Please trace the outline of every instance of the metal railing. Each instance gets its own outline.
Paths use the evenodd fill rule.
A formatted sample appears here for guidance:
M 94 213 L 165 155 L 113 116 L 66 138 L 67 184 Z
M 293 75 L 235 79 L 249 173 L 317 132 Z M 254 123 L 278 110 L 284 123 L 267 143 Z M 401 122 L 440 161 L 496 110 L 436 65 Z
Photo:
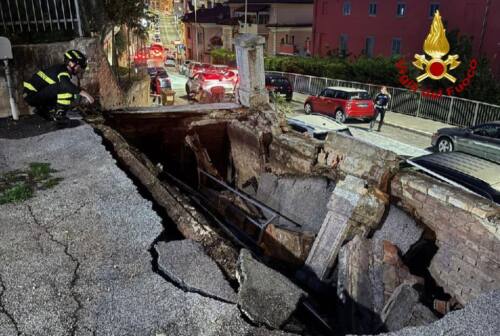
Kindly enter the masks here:
M 425 97 L 420 91 L 416 92 L 401 88 L 388 87 L 391 97 L 389 109 L 394 112 L 413 116 L 442 122 L 453 125 L 468 127 L 487 122 L 500 120 L 500 106 L 466 99 L 452 96 L 443 96 L 436 98 Z M 317 77 L 291 73 L 272 71 L 266 71 L 266 73 L 273 74 L 280 74 L 289 79 L 294 91 L 300 93 L 314 95 L 318 95 L 326 86 L 337 86 L 364 89 L 373 97 L 379 92 L 381 85 L 369 84 L 322 77 Z
M 50 32 L 65 31 L 74 31 L 81 37 L 83 34 L 78 0 L 0 0 L 0 35 L 9 35 L 15 33 Z

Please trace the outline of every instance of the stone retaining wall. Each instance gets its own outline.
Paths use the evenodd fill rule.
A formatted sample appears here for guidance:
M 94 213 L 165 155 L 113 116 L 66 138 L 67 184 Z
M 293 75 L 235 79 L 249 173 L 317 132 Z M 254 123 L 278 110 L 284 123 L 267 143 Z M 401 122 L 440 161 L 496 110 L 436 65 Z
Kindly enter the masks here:
M 482 292 L 498 288 L 500 284 L 500 208 L 491 202 L 422 174 L 410 172 L 397 174 L 391 185 L 391 195 L 397 198 L 399 204 L 412 214 L 416 218 L 435 232 L 436 236 L 436 243 L 439 248 L 430 265 L 430 272 L 439 285 L 463 304 L 478 296 Z

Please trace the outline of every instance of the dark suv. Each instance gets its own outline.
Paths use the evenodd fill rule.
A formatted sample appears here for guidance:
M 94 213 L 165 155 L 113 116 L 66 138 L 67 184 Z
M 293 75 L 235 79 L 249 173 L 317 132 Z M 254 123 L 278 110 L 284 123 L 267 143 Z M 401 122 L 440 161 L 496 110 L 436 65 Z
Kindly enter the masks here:
M 290 82 L 287 78 L 280 75 L 265 75 L 265 81 L 266 89 L 269 91 L 271 100 L 273 99 L 273 94 L 281 94 L 286 96 L 286 101 L 291 101 L 293 94 L 293 89 Z

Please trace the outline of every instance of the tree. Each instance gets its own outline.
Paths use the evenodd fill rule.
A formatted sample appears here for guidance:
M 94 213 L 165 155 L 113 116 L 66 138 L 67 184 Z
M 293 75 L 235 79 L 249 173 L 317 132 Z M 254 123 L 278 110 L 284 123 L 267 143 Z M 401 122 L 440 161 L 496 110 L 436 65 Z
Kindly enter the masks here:
M 105 33 L 110 28 L 112 29 L 116 26 L 127 26 L 127 46 L 129 62 L 129 69 L 130 67 L 130 30 L 139 30 L 141 26 L 139 21 L 145 17 L 145 6 L 144 1 L 136 0 L 104 0 L 104 10 L 109 21 L 105 25 Z M 113 58 L 113 63 L 115 67 L 117 66 L 116 51 L 115 43 L 113 34 L 112 52 Z

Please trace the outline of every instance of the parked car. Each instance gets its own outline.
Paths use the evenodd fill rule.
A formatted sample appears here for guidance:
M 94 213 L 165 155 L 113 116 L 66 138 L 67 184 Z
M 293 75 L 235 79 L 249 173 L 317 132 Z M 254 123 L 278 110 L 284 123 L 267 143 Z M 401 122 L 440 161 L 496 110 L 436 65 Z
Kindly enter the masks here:
M 306 134 L 319 140 L 325 140 L 328 133 L 332 132 L 336 132 L 351 136 L 353 136 L 348 127 L 332 118 L 323 115 L 313 114 L 311 115 L 298 115 L 291 117 L 287 117 L 287 121 L 290 126 L 293 130 L 301 133 Z
M 180 65 L 179 69 L 179 73 L 183 75 L 187 75 L 188 73 L 188 68 L 190 64 L 193 61 L 187 60 L 186 60 Z
M 466 153 L 492 161 L 500 163 L 500 121 L 495 121 L 468 128 L 460 128 L 456 127 L 450 128 L 442 128 L 432 135 L 431 143 L 434 149 L 439 152 L 445 152 L 458 151 Z
M 265 84 L 266 88 L 269 92 L 271 100 L 275 96 L 273 95 L 280 94 L 285 95 L 287 101 L 291 101 L 293 96 L 293 90 L 292 86 L 290 82 L 286 77 L 279 75 L 265 75 Z
M 188 79 L 186 86 L 186 93 L 189 95 L 198 93 L 201 90 L 210 91 L 211 87 L 220 86 L 225 88 L 225 94 L 234 94 L 234 81 L 224 75 L 219 73 L 209 72 L 206 73 L 202 72 L 198 72 Z
M 200 72 L 204 72 L 206 69 L 210 67 L 210 64 L 197 62 L 191 62 L 188 72 L 188 77 L 193 77 L 196 73 Z
M 162 67 L 151 66 L 153 67 L 147 67 L 147 71 L 151 78 L 157 75 L 161 78 L 168 78 L 169 76 L 166 70 Z
M 309 96 L 306 100 L 304 106 L 304 110 L 306 114 L 317 113 L 334 116 L 337 121 L 341 122 L 345 122 L 348 118 L 367 119 L 371 120 L 375 115 L 374 104 L 367 91 L 360 89 L 341 87 L 326 87 L 318 96 Z
M 470 191 L 500 204 L 500 168 L 499 164 L 468 154 L 459 152 L 446 152 L 444 153 L 436 153 L 408 159 L 407 162 L 428 174 Z
M 159 43 L 152 43 L 150 47 L 150 51 L 151 57 L 156 58 L 161 58 L 163 59 L 164 50 L 163 46 Z
M 135 55 L 134 56 L 134 63 L 136 66 L 143 65 L 147 64 L 147 62 L 150 56 L 149 50 L 147 48 L 144 48 L 137 50 Z
M 166 58 L 164 63 L 166 67 L 174 67 L 176 66 L 176 62 L 175 59 L 168 57 Z
M 218 72 L 222 72 L 220 73 L 227 71 L 229 68 L 229 66 L 225 65 L 216 65 L 212 64 L 208 66 L 206 70 L 211 71 Z

